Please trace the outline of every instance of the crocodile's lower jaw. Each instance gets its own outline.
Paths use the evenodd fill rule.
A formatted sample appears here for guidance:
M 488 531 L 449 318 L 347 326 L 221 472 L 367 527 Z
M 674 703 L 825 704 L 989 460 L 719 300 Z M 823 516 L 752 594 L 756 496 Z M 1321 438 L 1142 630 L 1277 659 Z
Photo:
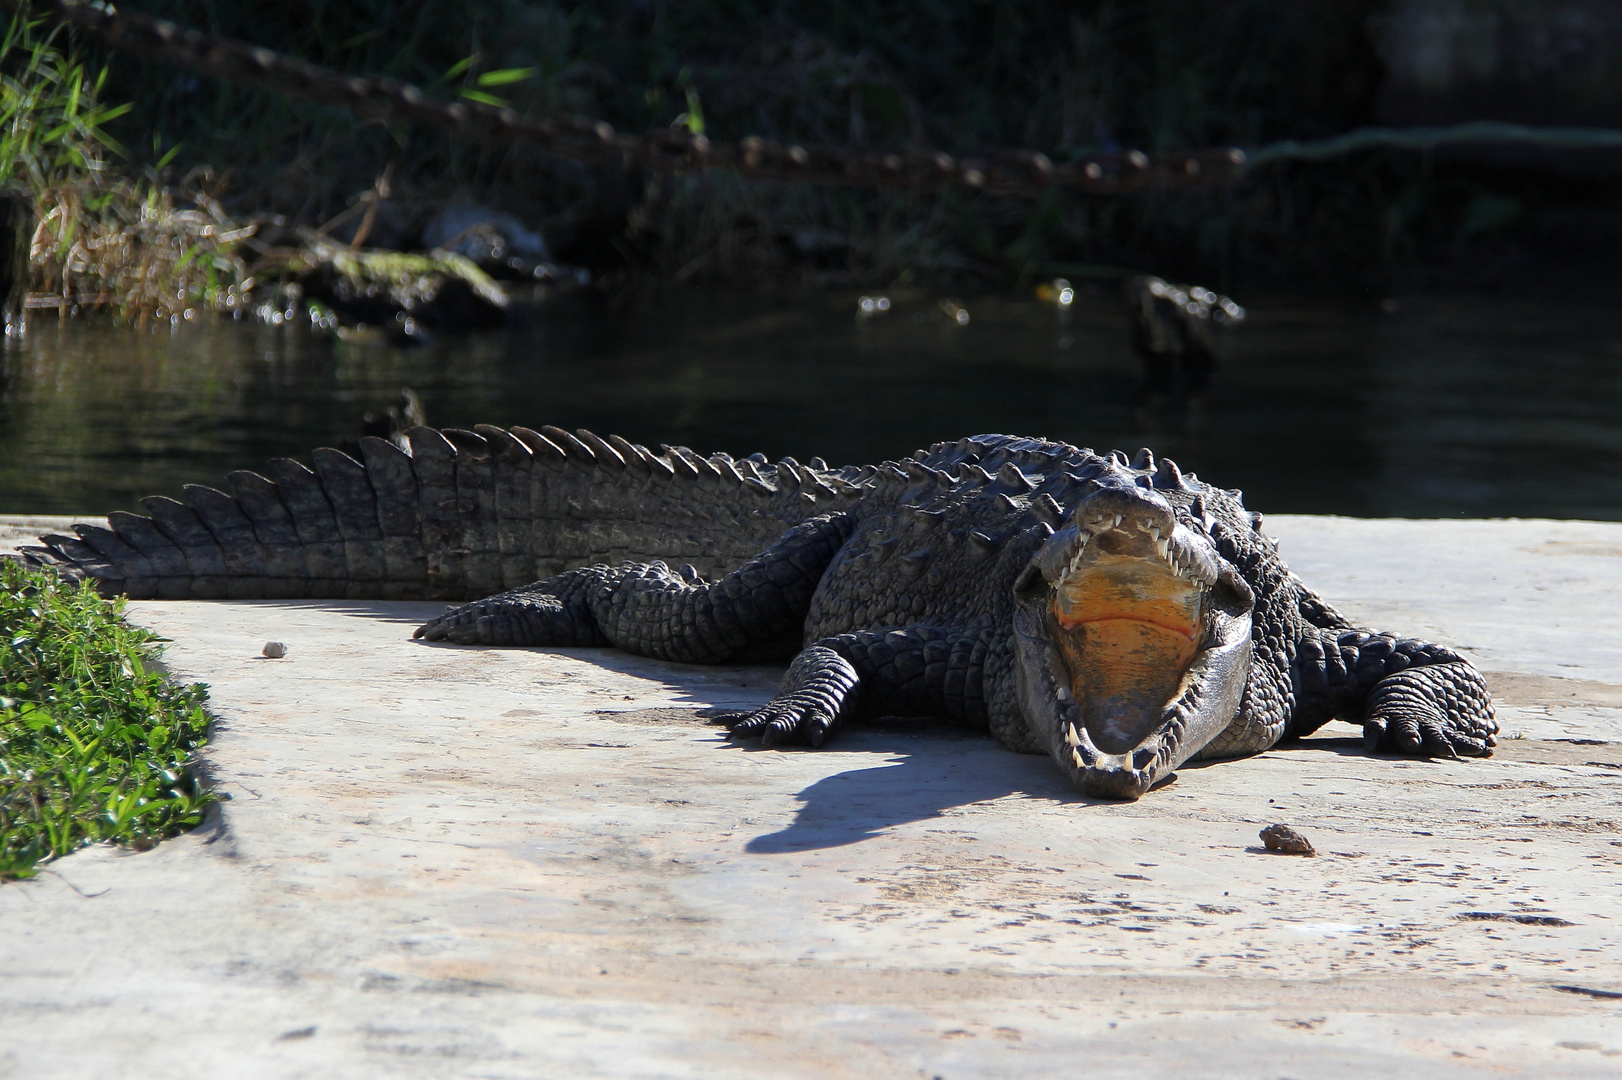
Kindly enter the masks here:
M 1094 744 L 1104 753 L 1123 754 L 1136 750 L 1159 722 L 1164 707 L 1176 699 L 1204 638 L 1206 600 L 1211 591 L 1203 583 L 1175 574 L 1165 562 L 1143 557 L 1100 555 L 1084 561 L 1054 589 L 1049 630 L 1067 674 L 1065 680 L 1085 720 L 1085 727 Z
M 1122 713 L 1089 721 L 1086 709 L 1125 705 L 1123 699 L 1079 701 L 1072 687 L 1075 683 L 1044 604 L 1022 603 L 1015 608 L 1014 628 L 1023 716 L 1040 742 L 1083 794 L 1100 798 L 1137 799 L 1224 731 L 1237 713 L 1250 663 L 1250 614 L 1215 613 L 1205 643 L 1176 682 L 1174 693 L 1159 706 L 1132 717 Z

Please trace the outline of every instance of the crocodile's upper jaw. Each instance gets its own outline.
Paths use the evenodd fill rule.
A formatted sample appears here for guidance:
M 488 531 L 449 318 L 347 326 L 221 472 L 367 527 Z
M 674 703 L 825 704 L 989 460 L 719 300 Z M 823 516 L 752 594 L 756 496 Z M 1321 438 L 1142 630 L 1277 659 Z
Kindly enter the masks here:
M 1221 733 L 1236 715 L 1250 663 L 1252 593 L 1204 535 L 1181 524 L 1161 496 L 1134 488 L 1105 488 L 1082 502 L 1066 527 L 1043 546 L 1016 588 L 1015 636 L 1018 650 L 1023 714 L 1036 736 L 1084 794 L 1135 799 Z

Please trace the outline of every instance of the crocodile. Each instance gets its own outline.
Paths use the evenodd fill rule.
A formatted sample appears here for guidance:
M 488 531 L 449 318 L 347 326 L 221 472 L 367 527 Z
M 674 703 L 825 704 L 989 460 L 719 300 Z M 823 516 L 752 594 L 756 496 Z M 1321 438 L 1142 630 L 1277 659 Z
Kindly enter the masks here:
M 41 539 L 24 557 L 94 583 L 104 594 L 173 599 L 326 597 L 466 600 L 415 630 L 425 643 L 502 646 L 608 646 L 679 663 L 790 660 L 779 694 L 762 707 L 722 716 L 736 737 L 816 746 L 862 717 L 924 716 L 985 730 L 1015 751 L 1048 755 L 1083 795 L 1135 800 L 1189 761 L 1252 755 L 1338 719 L 1361 725 L 1368 751 L 1446 757 L 1491 755 L 1497 730 L 1489 691 L 1471 663 L 1447 646 L 1354 625 L 1291 573 L 1239 491 L 1213 486 L 1149 451 L 1100 453 L 1041 438 L 983 435 L 940 443 L 896 461 L 849 467 L 648 447 L 582 430 L 481 427 L 471 430 L 411 428 L 405 448 L 367 436 L 355 456 L 318 448 L 310 466 L 278 458 L 263 473 L 232 472 L 224 490 L 188 485 L 184 499 L 146 498 L 147 516 L 124 512 Z
M 1124 292 L 1132 319 L 1132 343 L 1144 366 L 1146 392 L 1151 401 L 1168 395 L 1195 400 L 1208 391 L 1216 369 L 1219 330 L 1231 330 L 1246 319 L 1246 311 L 1233 300 L 1198 285 L 1171 284 L 1157 277 L 1136 277 L 1127 281 Z

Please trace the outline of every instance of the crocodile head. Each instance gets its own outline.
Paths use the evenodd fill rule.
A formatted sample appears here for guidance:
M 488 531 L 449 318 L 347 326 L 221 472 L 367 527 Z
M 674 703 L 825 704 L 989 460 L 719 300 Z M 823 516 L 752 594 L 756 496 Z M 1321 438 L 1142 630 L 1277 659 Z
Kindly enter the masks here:
M 1217 737 L 1235 718 L 1251 660 L 1252 589 L 1216 549 L 1201 523 L 1154 491 L 1132 486 L 1110 486 L 1087 495 L 1060 529 L 1037 551 L 1015 584 L 1015 628 L 1022 712 L 1034 735 L 1084 794 L 1134 800 Z

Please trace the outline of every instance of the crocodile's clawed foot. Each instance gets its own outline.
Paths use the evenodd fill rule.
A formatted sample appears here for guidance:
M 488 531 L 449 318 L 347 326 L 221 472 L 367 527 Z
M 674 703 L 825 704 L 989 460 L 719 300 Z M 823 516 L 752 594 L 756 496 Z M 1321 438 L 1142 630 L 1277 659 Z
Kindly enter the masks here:
M 483 601 L 446 610 L 444 614 L 423 624 L 414 632 L 413 637 L 427 641 L 469 645 L 497 645 L 514 643 L 503 639 L 512 636 L 514 613 L 503 609 L 503 605 Z
M 1364 728 L 1365 747 L 1368 751 L 1432 758 L 1486 757 L 1492 754 L 1498 730 L 1490 700 L 1472 669 L 1466 675 L 1462 665 L 1442 665 L 1405 671 L 1383 680 L 1371 693 Z
M 506 646 L 589 646 L 603 643 L 601 637 L 585 613 L 576 611 L 553 595 L 516 590 L 454 608 L 420 626 L 412 637 L 428 641 L 467 645 Z
M 760 737 L 765 747 L 798 741 L 819 748 L 852 709 L 859 682 L 856 671 L 846 659 L 830 648 L 817 644 L 798 653 L 787 672 L 781 693 L 765 705 L 754 710 L 723 714 L 715 719 L 726 724 L 735 738 Z
M 725 724 L 734 738 L 760 737 L 763 747 L 802 742 L 819 748 L 835 728 L 836 720 L 819 694 L 791 693 L 777 698 L 760 708 L 750 711 L 724 713 L 716 717 L 716 722 Z

